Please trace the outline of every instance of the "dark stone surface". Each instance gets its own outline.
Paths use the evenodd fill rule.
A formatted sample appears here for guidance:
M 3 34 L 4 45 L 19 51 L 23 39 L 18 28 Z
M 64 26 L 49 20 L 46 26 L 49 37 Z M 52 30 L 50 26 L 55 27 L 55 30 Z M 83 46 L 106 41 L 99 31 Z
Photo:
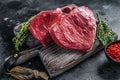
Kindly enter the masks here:
M 38 12 L 42 10 L 53 9 L 69 4 L 74 3 L 78 5 L 79 6 L 83 5 L 87 6 L 93 10 L 95 14 L 96 13 L 99 12 L 105 20 L 109 23 L 111 27 L 118 35 L 120 38 L 120 1 L 118 0 L 0 0 L 0 80 L 16 80 L 9 76 L 4 74 L 3 66 L 5 58 L 13 53 L 14 49 L 13 47 L 13 43 L 11 43 L 11 40 L 13 36 L 13 34 L 12 30 L 14 26 L 23 22 L 29 18 L 33 15 L 38 13 Z M 78 65 L 61 75 L 53 79 L 56 80 L 120 80 L 120 67 L 110 64 L 105 56 L 104 52 L 102 50 L 101 52 L 97 52 L 97 53 Z M 44 70 L 43 67 L 42 63 L 40 62 L 39 57 L 37 57 L 21 65 L 22 66 L 30 67 L 31 68 L 40 70 Z

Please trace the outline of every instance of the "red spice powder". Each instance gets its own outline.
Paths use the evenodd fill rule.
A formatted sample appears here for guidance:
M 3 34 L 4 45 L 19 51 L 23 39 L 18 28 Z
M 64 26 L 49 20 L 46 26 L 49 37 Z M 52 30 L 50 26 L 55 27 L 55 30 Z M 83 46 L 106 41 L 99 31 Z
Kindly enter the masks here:
M 117 43 L 114 43 L 107 47 L 109 48 L 106 49 L 106 53 L 111 57 L 116 60 L 120 62 L 120 42 L 115 42 Z

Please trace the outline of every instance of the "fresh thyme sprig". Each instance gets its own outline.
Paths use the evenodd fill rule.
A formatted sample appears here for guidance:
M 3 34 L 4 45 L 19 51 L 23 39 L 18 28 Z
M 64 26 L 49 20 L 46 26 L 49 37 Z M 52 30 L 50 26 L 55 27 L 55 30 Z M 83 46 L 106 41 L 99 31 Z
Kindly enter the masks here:
M 21 27 L 19 31 L 17 33 L 15 37 L 13 37 L 12 41 L 14 42 L 15 46 L 15 50 L 18 51 L 19 51 L 19 47 L 22 46 L 26 39 L 30 33 L 28 29 L 28 27 L 30 23 L 31 19 L 33 19 L 34 16 L 32 17 L 27 21 L 25 22 L 20 25 Z
M 100 18 L 98 14 L 97 15 L 98 21 L 97 26 L 97 30 L 96 35 L 97 37 L 101 42 L 104 46 L 108 44 L 109 42 L 114 40 L 115 38 L 114 33 L 110 27 L 106 22 L 101 19 Z

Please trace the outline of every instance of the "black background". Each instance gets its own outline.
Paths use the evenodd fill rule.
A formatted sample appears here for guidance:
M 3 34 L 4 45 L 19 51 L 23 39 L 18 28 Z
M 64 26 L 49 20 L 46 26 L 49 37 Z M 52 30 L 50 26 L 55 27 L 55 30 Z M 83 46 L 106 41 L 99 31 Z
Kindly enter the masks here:
M 13 54 L 14 49 L 13 47 L 13 43 L 11 43 L 11 40 L 13 36 L 13 31 L 12 31 L 14 26 L 23 22 L 30 18 L 32 15 L 36 14 L 42 10 L 55 9 L 55 8 L 64 6 L 68 4 L 75 4 L 79 6 L 85 5 L 86 6 L 87 6 L 93 10 L 94 14 L 99 13 L 100 13 L 101 17 L 107 21 L 113 30 L 113 31 L 117 33 L 120 38 L 120 0 L 0 0 L 0 80 L 16 80 L 9 76 L 4 74 L 3 68 L 4 60 L 6 57 L 12 54 Z M 105 55 L 103 51 L 100 51 L 83 62 L 78 64 L 78 65 L 73 68 L 69 70 L 63 74 L 53 79 L 54 80 L 120 80 L 120 67 L 110 64 Z M 39 57 L 37 57 L 21 65 L 22 66 L 28 67 L 34 69 L 41 70 L 45 70 L 42 68 L 44 68 L 39 59 Z

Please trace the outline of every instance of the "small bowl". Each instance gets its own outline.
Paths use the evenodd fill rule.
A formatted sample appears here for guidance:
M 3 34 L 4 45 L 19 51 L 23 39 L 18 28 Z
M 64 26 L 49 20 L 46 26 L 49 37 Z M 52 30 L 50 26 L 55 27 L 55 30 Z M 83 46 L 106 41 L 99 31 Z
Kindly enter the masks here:
M 107 45 L 106 45 L 104 50 L 105 52 L 105 54 L 108 59 L 111 63 L 116 64 L 120 66 L 120 61 L 118 61 L 113 58 L 107 53 L 106 52 L 106 51 L 109 45 L 110 46 L 112 44 L 119 42 L 120 42 L 120 40 L 116 40 L 116 41 L 111 42 Z

